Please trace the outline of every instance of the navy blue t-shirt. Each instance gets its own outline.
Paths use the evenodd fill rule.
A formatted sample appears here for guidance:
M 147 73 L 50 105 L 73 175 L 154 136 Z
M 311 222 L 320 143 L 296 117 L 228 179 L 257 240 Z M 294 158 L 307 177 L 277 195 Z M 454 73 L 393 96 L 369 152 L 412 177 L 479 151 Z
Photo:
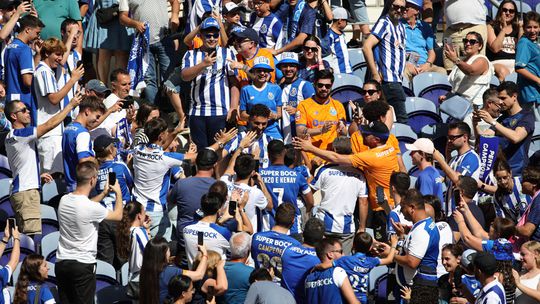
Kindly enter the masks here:
M 295 299 L 298 304 L 306 303 L 304 282 L 307 275 L 313 267 L 320 263 L 320 261 L 316 254 L 315 248 L 306 247 L 302 245 L 300 246 L 291 246 L 286 249 L 285 250 L 282 256 L 282 265 L 283 265 L 281 286 L 289 291 L 294 295 Z
M 530 238 L 530 240 L 540 241 L 540 194 L 537 194 L 531 203 L 530 211 L 527 218 L 527 222 L 529 222 L 535 225 L 536 229 L 535 230 Z
M 507 159 L 514 176 L 521 176 L 522 170 L 528 165 L 528 152 L 531 140 L 535 127 L 535 118 L 533 113 L 529 110 L 523 109 L 517 114 L 510 116 L 503 114 L 498 120 L 499 123 L 505 127 L 515 130 L 517 127 L 524 127 L 528 135 L 525 139 L 520 142 L 515 144 L 510 142 L 507 138 L 499 135 L 499 142 L 503 152 Z

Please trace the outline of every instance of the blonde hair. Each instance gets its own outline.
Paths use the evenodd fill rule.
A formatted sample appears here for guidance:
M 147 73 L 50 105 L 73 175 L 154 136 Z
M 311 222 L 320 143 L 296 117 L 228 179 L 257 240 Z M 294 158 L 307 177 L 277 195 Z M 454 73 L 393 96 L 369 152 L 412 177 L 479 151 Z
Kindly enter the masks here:
M 217 274 L 217 266 L 218 264 L 221 260 L 221 255 L 215 251 L 209 250 L 207 252 L 208 257 L 206 273 L 205 273 L 207 277 L 216 279 Z M 196 269 L 201 261 L 202 255 L 198 254 L 195 259 L 192 266 L 192 269 Z
M 535 256 L 536 266 L 538 268 L 540 268 L 540 242 L 536 241 L 528 241 L 521 246 L 525 247 L 528 250 L 532 252 Z
M 53 37 L 51 37 L 43 42 L 42 47 L 40 51 L 41 58 L 44 58 L 51 54 L 59 52 L 65 53 L 67 50 L 63 42 L 57 38 Z

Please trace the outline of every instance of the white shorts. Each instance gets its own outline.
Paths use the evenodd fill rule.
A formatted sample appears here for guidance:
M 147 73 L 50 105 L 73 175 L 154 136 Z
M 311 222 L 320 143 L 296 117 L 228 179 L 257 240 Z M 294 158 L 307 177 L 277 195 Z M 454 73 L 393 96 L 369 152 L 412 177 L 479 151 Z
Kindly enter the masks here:
M 62 143 L 62 136 L 55 135 L 53 136 L 48 136 L 44 138 L 40 138 L 38 141 L 38 151 L 40 163 L 40 168 L 42 173 L 54 173 L 58 172 L 63 173 Z

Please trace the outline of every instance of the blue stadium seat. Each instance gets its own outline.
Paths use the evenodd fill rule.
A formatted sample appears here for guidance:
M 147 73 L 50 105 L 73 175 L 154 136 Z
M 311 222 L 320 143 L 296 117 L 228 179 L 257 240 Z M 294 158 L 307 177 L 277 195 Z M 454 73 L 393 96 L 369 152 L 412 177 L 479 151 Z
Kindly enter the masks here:
M 539 2 L 536 6 L 536 12 L 539 13 L 540 13 L 540 4 Z
M 42 189 L 42 203 L 47 205 L 49 201 L 56 196 L 62 194 L 66 193 L 66 185 L 64 180 L 62 179 L 56 179 L 49 183 L 43 184 Z
M 413 87 L 414 95 L 418 97 L 422 97 L 427 99 L 433 102 L 437 107 L 439 104 L 439 96 L 444 95 L 451 91 L 452 88 L 448 80 L 447 76 L 442 74 L 430 72 L 425 72 L 427 73 L 422 73 L 415 76 L 412 81 L 413 83 Z
M 349 55 L 349 59 L 353 72 L 353 74 L 359 77 L 362 81 L 362 84 L 366 79 L 366 77 L 368 69 L 367 63 L 364 56 L 363 52 L 361 48 L 357 49 L 349 49 L 348 51 Z
M 36 253 L 35 248 L 35 244 L 32 238 L 22 233 L 21 233 L 19 237 L 20 241 L 20 260 L 23 260 L 27 255 L 31 254 Z M 6 265 L 9 261 L 11 254 L 13 246 L 13 238 L 10 238 L 2 255 L 0 259 L 0 265 Z M 0 233 L 0 237 L 4 237 L 4 232 Z
M 455 119 L 462 121 L 468 114 L 472 112 L 472 106 L 471 102 L 461 96 L 455 95 L 445 100 L 441 105 L 439 109 L 443 113 Z M 446 121 L 442 120 L 445 122 L 448 122 Z
M 402 152 L 406 151 L 405 144 L 408 143 L 413 143 L 418 137 L 417 135 L 412 129 L 409 125 L 398 123 L 394 123 L 391 133 L 395 135 L 399 142 L 399 145 Z
M 535 152 L 540 150 L 540 122 L 535 122 L 535 128 L 531 141 L 528 153 L 529 157 L 533 155 Z
M 516 72 L 513 72 L 509 74 L 505 77 L 505 81 L 510 81 L 516 83 L 517 83 L 517 78 L 518 76 Z
M 109 286 L 115 286 L 120 285 L 116 277 L 116 271 L 114 267 L 108 263 L 97 259 L 96 276 L 96 293 L 100 290 Z
M 43 205 L 40 205 L 42 221 L 42 236 L 45 236 L 53 232 L 58 231 L 59 231 L 59 225 L 57 217 L 56 211 L 53 207 L 45 205 L 41 204 Z
M 490 86 L 490 87 L 495 88 L 499 86 L 500 84 L 500 82 L 498 78 L 494 75 L 493 75 L 491 79 Z
M 375 284 L 378 278 L 382 276 L 388 272 L 388 267 L 386 266 L 378 266 L 374 268 L 369 272 L 369 292 L 372 292 L 375 288 Z
M 0 179 L 0 201 L 2 201 L 6 199 L 9 199 L 12 180 L 11 178 L 3 178 L 5 179 Z
M 349 74 L 336 74 L 334 83 L 332 89 L 331 93 L 331 97 L 341 102 L 346 110 L 347 116 L 347 120 L 350 121 L 351 120 L 350 113 L 351 112 L 349 108 L 348 103 L 350 100 L 354 101 L 363 100 L 363 97 L 361 93 L 361 89 L 364 82 L 357 76 Z
M 406 96 L 409 97 L 414 97 L 414 93 L 411 87 L 411 84 L 408 78 L 407 77 L 403 77 L 402 84 L 403 89 Z
M 402 160 L 407 171 L 410 171 L 414 166 L 412 162 L 412 158 L 410 155 L 410 151 L 406 151 L 402 149 L 401 151 L 402 155 Z
M 0 180 L 5 179 L 11 179 L 13 175 L 12 174 L 11 170 L 9 168 L 1 167 L 0 165 Z
M 417 97 L 407 97 L 405 104 L 406 110 L 408 117 L 408 125 L 412 128 L 415 133 L 419 134 L 424 126 L 430 125 L 442 122 L 441 118 L 434 103 L 429 100 L 423 98 Z
M 129 263 L 127 262 L 123 264 L 120 271 L 121 277 L 121 283 L 124 287 L 125 286 L 128 284 L 129 278 Z
M 58 243 L 60 235 L 60 233 L 58 232 L 52 232 L 42 238 L 41 243 L 41 253 L 45 258 L 48 261 L 54 263 L 56 260 L 56 254 L 58 247 Z
M 431 125 L 423 127 L 419 135 L 419 137 L 431 139 L 434 144 L 435 148 L 444 155 L 445 153 L 447 142 L 448 125 L 444 123 L 438 123 L 440 124 Z
M 95 304 L 132 304 L 132 300 L 126 295 L 126 287 L 122 286 L 116 286 L 114 285 L 103 288 L 96 292 L 95 299 Z

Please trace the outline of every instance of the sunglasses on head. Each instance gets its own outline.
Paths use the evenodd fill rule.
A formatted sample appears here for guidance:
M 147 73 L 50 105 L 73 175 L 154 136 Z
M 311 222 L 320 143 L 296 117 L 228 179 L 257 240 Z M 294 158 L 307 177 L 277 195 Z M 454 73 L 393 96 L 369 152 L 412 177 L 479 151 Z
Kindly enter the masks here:
M 372 95 L 378 92 L 378 90 L 372 90 L 374 89 L 368 90 L 361 89 L 360 92 L 362 95 L 366 95 L 366 93 L 371 96 Z
M 332 85 L 333 84 L 328 84 L 318 83 L 316 84 L 317 88 L 323 88 L 323 87 L 327 89 L 331 89 Z
M 207 33 L 203 35 L 205 36 L 204 37 L 208 39 L 213 38 L 217 39 L 218 37 L 219 39 L 219 33 Z
M 479 40 L 473 39 L 468 39 L 464 38 L 462 41 L 464 45 L 471 44 L 469 45 L 473 45 L 479 42 L 477 41 Z
M 513 14 L 516 12 L 514 11 L 516 10 L 512 9 L 503 8 L 501 9 L 503 13 L 508 13 Z
M 456 139 L 457 139 L 461 137 L 465 135 L 464 134 L 460 134 L 458 135 L 450 135 L 446 136 L 448 137 L 448 140 L 453 141 Z
M 406 11 L 407 7 L 406 9 L 406 6 L 397 5 L 393 4 L 392 6 L 393 10 L 400 12 L 402 12 Z
M 304 51 L 309 52 L 317 52 L 318 50 L 318 48 L 316 47 L 309 47 L 305 46 L 303 47 Z

